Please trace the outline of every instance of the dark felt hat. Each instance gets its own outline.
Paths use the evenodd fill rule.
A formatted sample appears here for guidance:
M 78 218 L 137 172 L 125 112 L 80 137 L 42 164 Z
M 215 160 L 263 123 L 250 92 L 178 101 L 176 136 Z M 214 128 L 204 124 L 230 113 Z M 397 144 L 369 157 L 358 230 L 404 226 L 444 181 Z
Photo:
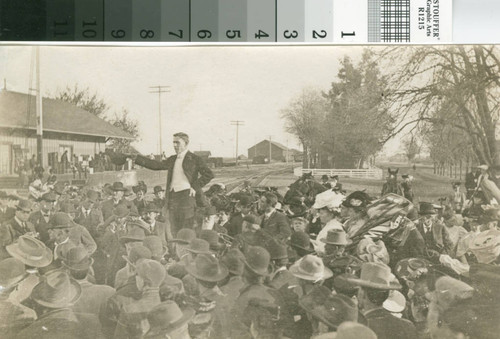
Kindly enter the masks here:
M 136 241 L 143 241 L 145 237 L 145 233 L 143 228 L 137 227 L 132 227 L 128 232 L 128 233 L 120 237 L 120 242 L 125 243 Z
M 81 294 L 81 289 L 80 284 L 69 276 L 66 272 L 59 270 L 54 270 L 54 271 L 47 273 L 42 281 L 33 288 L 31 295 L 31 299 L 37 303 L 48 308 L 63 308 L 72 306 L 79 298 Z
M 259 246 L 249 246 L 245 254 L 245 264 L 247 268 L 253 272 L 258 275 L 268 275 L 269 273 L 270 255 L 268 251 L 264 248 Z
M 56 229 L 71 228 L 77 225 L 72 221 L 72 220 L 68 214 L 64 212 L 56 212 L 52 217 L 49 223 L 48 228 L 51 229 Z
M 161 187 L 163 186 L 158 185 L 156 187 L 155 185 L 153 190 L 155 194 L 162 191 L 164 191 L 166 190 Z
M 343 206 L 352 208 L 357 207 L 366 207 L 369 203 L 371 200 L 370 196 L 365 192 L 363 191 L 355 191 L 346 197 L 342 204 Z
M 290 246 L 293 247 L 306 251 L 310 253 L 314 252 L 314 249 L 312 245 L 310 240 L 310 236 L 306 233 L 301 231 L 297 232 L 293 232 L 290 238 Z
M 183 244 L 189 244 L 192 240 L 196 238 L 196 234 L 194 230 L 187 228 L 182 228 L 182 229 L 178 231 L 174 239 L 171 240 L 171 242 Z
M 210 252 L 210 246 L 208 242 L 206 240 L 195 238 L 189 243 L 189 247 L 185 249 L 192 253 L 201 254 L 209 254 Z
M 51 202 L 55 202 L 57 199 L 57 197 L 55 193 L 51 191 L 42 195 L 41 198 L 42 201 Z
M 243 273 L 245 256 L 238 249 L 234 248 L 236 249 L 230 249 L 221 259 L 221 263 L 227 267 L 229 272 L 234 275 L 239 275 L 240 277 Z
M 438 214 L 434 204 L 427 202 L 420 202 L 419 207 L 419 214 L 422 215 L 434 215 Z
M 114 216 L 121 218 L 127 217 L 130 213 L 130 209 L 124 204 L 120 203 L 115 208 L 114 207 L 112 212 Z
M 223 265 L 221 265 L 217 259 L 213 255 L 207 254 L 199 254 L 193 262 L 187 265 L 186 268 L 187 272 L 193 276 L 197 279 L 204 281 L 213 282 L 217 282 L 227 277 L 228 273 L 228 269 Z
M 32 204 L 29 200 L 21 199 L 18 204 L 17 203 L 16 209 L 19 210 L 26 212 L 31 212 L 32 208 Z
M 352 243 L 351 239 L 347 239 L 347 235 L 345 231 L 341 230 L 331 230 L 327 232 L 327 234 L 326 238 L 324 238 L 320 239 L 320 241 L 326 244 L 339 245 L 348 245 Z
M 124 186 L 122 182 L 115 182 L 110 186 L 110 190 L 115 191 L 124 191 L 127 189 Z
M 93 259 L 89 257 L 87 250 L 81 245 L 69 249 L 62 258 L 62 265 L 72 270 L 82 270 L 89 269 L 93 263 Z
M 205 240 L 209 243 L 210 249 L 216 251 L 222 248 L 223 246 L 224 245 L 219 242 L 219 236 L 217 232 L 213 230 L 201 230 L 199 234 L 199 238 Z
M 156 334 L 160 337 L 166 337 L 170 332 L 175 330 L 186 324 L 194 317 L 195 313 L 194 309 L 188 308 L 181 310 L 175 302 L 171 300 L 168 300 L 156 306 L 149 312 L 147 318 L 151 328 L 147 335 Z

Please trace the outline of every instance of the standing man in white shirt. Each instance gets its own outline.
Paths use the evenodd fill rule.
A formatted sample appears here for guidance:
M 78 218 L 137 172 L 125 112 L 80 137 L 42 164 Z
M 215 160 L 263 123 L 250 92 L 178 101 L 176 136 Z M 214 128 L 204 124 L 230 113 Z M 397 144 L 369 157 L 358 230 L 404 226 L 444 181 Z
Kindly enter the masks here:
M 207 166 L 202 159 L 188 150 L 189 137 L 186 133 L 180 132 L 173 135 L 173 144 L 176 155 L 171 156 L 166 160 L 160 161 L 152 160 L 146 157 L 138 155 L 135 160 L 135 164 L 154 170 L 168 170 L 166 188 L 166 198 L 173 235 L 182 228 L 194 228 L 195 207 L 205 207 L 205 201 L 202 189 L 214 176 L 212 172 Z

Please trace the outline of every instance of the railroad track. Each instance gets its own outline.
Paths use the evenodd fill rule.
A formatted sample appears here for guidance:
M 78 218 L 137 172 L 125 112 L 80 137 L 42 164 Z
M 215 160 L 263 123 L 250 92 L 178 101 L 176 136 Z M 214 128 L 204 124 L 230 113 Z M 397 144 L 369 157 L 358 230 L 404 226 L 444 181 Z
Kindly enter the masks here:
M 264 173 L 259 173 L 251 175 L 234 178 L 231 182 L 225 183 L 227 192 L 230 193 L 238 192 L 241 187 L 245 181 L 250 181 L 251 186 L 255 187 L 260 185 L 263 182 L 269 177 L 273 175 L 285 174 L 291 170 L 288 168 L 281 168 L 283 169 L 278 169 L 267 171 Z

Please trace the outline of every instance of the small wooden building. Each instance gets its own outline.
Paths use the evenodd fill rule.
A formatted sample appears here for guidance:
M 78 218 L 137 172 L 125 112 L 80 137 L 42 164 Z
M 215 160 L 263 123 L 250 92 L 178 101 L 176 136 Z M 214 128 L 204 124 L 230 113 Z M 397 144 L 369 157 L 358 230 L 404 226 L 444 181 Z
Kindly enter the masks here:
M 96 116 L 70 103 L 47 98 L 43 98 L 42 104 L 43 118 L 43 167 L 47 168 L 49 161 L 59 160 L 66 151 L 68 162 L 71 162 L 74 157 L 81 158 L 93 157 L 100 152 L 104 152 L 106 141 L 110 138 L 134 139 L 131 135 Z M 19 164 L 32 158 L 37 152 L 37 126 L 35 106 L 36 102 L 35 96 L 1 89 L 0 94 L 0 175 L 11 175 L 16 173 Z

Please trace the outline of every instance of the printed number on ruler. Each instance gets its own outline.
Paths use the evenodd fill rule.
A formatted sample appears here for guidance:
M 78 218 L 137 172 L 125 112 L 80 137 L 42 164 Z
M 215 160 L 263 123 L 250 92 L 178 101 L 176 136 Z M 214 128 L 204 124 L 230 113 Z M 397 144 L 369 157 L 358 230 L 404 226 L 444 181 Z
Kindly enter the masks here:
M 151 39 L 155 37 L 155 32 L 152 30 L 145 29 L 141 29 L 139 33 L 141 39 L 148 40 L 146 39 Z
M 197 33 L 198 38 L 203 39 L 208 39 L 212 37 L 212 33 L 211 31 L 206 29 L 201 29 L 203 30 L 199 30 Z
M 265 32 L 261 30 L 257 30 L 259 31 L 256 33 L 255 32 L 255 37 L 256 39 L 260 39 L 269 37 L 269 35 Z
M 239 30 L 227 30 L 226 33 L 225 32 L 227 38 L 230 39 L 241 38 L 241 31 Z
M 299 35 L 297 31 L 295 30 L 285 30 L 283 33 L 283 37 L 286 39 L 297 39 Z
M 125 30 L 121 29 L 117 29 L 119 30 L 112 30 L 111 32 L 111 36 L 116 39 L 122 39 L 124 38 L 126 34 Z
M 54 20 L 53 23 L 53 29 L 54 27 L 53 33 L 53 37 L 58 37 L 65 36 L 69 34 L 68 27 L 69 24 L 67 20 L 62 21 L 58 21 Z
M 183 39 L 183 30 L 179 29 L 178 31 L 177 29 L 177 33 L 175 32 L 169 31 L 168 33 L 169 35 L 177 37 L 179 39 Z
M 97 24 L 97 20 L 95 18 L 94 21 L 90 22 L 88 22 L 84 20 L 82 22 L 82 30 L 83 28 L 82 35 L 83 37 L 89 39 L 94 38 L 97 36 L 97 32 L 96 28 Z
M 327 32 L 324 30 L 320 30 L 319 32 L 315 30 L 313 30 L 312 33 L 312 37 L 315 39 L 325 39 L 327 36 Z

